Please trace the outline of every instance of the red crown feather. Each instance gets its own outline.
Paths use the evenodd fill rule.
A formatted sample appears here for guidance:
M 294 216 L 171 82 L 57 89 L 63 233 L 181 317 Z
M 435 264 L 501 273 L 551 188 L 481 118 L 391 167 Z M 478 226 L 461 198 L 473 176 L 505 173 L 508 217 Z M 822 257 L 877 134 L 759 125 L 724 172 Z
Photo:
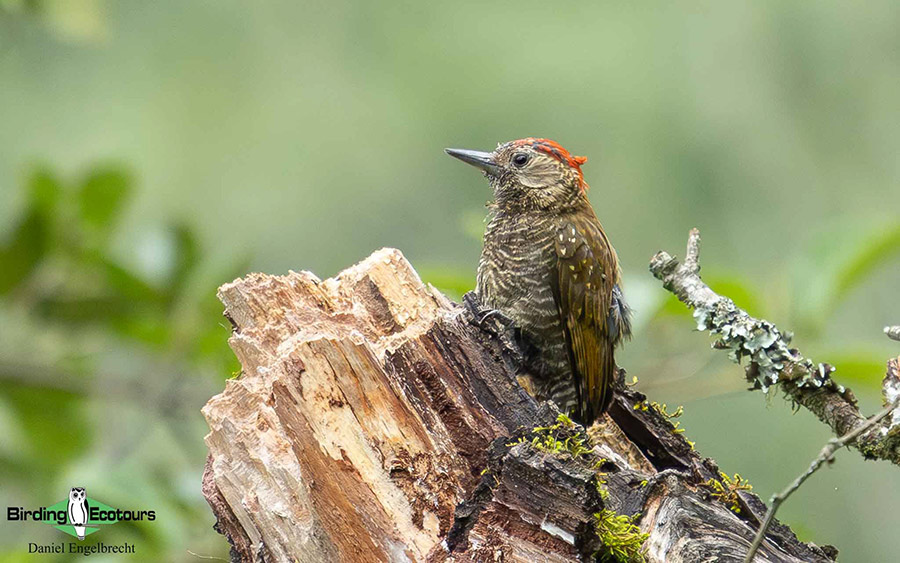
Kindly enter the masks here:
M 549 139 L 528 137 L 514 142 L 515 146 L 530 146 L 555 158 L 559 161 L 565 163 L 577 172 L 582 190 L 587 190 L 588 186 L 584 180 L 581 166 L 587 162 L 587 157 L 583 156 L 573 156 L 564 148 L 558 143 Z

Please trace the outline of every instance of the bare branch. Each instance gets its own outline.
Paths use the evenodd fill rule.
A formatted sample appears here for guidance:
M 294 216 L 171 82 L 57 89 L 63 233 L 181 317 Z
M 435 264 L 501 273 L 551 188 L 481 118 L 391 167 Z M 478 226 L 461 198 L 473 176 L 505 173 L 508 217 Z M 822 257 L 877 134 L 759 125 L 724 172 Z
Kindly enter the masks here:
M 782 491 L 772 496 L 771 505 L 767 512 L 764 520 L 757 533 L 745 559 L 745 563 L 751 563 L 764 539 L 769 528 L 780 505 L 826 462 L 831 462 L 836 451 L 851 443 L 864 432 L 872 428 L 889 415 L 898 405 L 892 404 L 869 419 L 864 423 L 843 437 L 829 440 L 807 470 Z
M 729 357 L 736 363 L 747 357 L 745 373 L 753 388 L 765 391 L 777 383 L 791 400 L 807 409 L 831 427 L 835 436 L 847 436 L 868 422 L 860 412 L 852 391 L 837 383 L 830 377 L 835 368 L 826 363 L 815 363 L 790 345 L 792 335 L 780 331 L 774 324 L 762 319 L 756 319 L 735 305 L 731 299 L 719 295 L 703 282 L 699 274 L 699 231 L 692 229 L 688 238 L 687 255 L 683 263 L 662 250 L 651 259 L 650 272 L 682 302 L 693 310 L 698 329 L 708 331 L 717 338 L 712 347 L 729 351 Z M 885 459 L 900 465 L 900 419 L 877 428 L 868 428 L 853 444 L 866 458 Z M 890 368 L 884 384 L 885 404 L 894 404 L 889 398 L 890 393 L 900 394 L 900 378 L 890 378 Z
M 699 229 L 693 228 L 689 233 L 689 235 L 684 263 L 685 268 L 694 273 L 699 273 L 700 267 L 699 262 L 700 240 Z

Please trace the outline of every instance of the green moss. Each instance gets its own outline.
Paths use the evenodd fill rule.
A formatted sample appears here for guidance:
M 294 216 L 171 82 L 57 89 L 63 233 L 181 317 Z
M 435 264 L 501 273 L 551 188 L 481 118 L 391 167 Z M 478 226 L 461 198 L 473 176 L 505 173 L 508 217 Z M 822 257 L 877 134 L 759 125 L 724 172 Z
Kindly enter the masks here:
M 720 472 L 721 480 L 711 478 L 703 484 L 710 489 L 712 497 L 724 503 L 731 510 L 737 514 L 740 514 L 740 507 L 738 491 L 748 491 L 752 490 L 752 485 L 746 480 L 736 473 L 733 477 L 729 477 L 726 473 Z
M 587 436 L 581 432 L 572 432 L 576 424 L 564 413 L 557 416 L 557 422 L 551 426 L 534 428 L 531 434 L 531 440 L 526 437 L 521 437 L 517 441 L 506 445 L 511 446 L 523 443 L 529 443 L 534 449 L 551 454 L 562 454 L 567 453 L 574 458 L 578 458 L 591 452 L 590 444 Z
M 602 546 L 596 554 L 597 559 L 602 562 L 635 563 L 645 563 L 646 559 L 643 548 L 643 543 L 648 539 L 649 534 L 641 532 L 635 521 L 639 518 L 639 514 L 632 516 L 621 515 L 611 510 L 605 509 L 595 515 L 595 529 Z
M 654 401 L 650 403 L 651 407 L 659 413 L 664 417 L 669 420 L 680 417 L 684 411 L 683 406 L 679 405 L 672 413 L 669 413 L 667 409 L 667 405 L 664 403 L 661 404 Z
M 595 476 L 596 482 L 596 489 L 601 498 L 604 502 L 608 500 L 609 496 L 609 492 L 606 486 L 606 481 L 605 479 L 606 473 L 602 473 L 598 472 Z
M 684 413 L 683 406 L 679 406 L 671 413 L 668 412 L 666 403 L 661 404 L 655 401 L 650 402 L 643 400 L 633 404 L 633 409 L 636 410 L 647 411 L 651 409 L 657 412 L 665 418 L 670 420 L 681 416 Z
M 621 515 L 612 510 L 606 509 L 594 514 L 596 534 L 602 546 L 595 554 L 598 561 L 624 563 L 646 563 L 642 545 L 650 535 L 641 533 L 639 527 L 634 524 L 640 515 L 631 516 Z M 566 454 L 576 459 L 586 456 L 592 452 L 590 441 L 585 433 L 576 429 L 577 425 L 566 415 L 560 414 L 553 425 L 534 428 L 530 433 L 507 445 L 511 447 L 526 443 L 536 450 L 556 455 Z M 605 478 L 607 474 L 599 469 L 608 461 L 601 458 L 594 461 L 591 466 L 595 473 L 595 487 L 601 499 L 605 502 L 610 496 Z
M 664 403 L 661 404 L 655 401 L 649 402 L 645 400 L 637 402 L 633 406 L 633 410 L 647 411 L 651 410 L 655 411 L 668 421 L 672 426 L 671 434 L 680 434 L 684 432 L 684 428 L 680 427 L 680 422 L 674 420 L 682 415 L 684 411 L 682 406 L 678 406 L 672 413 L 668 412 L 668 406 Z
M 573 420 L 565 414 L 560 413 L 557 417 L 557 423 L 563 425 L 567 428 L 574 428 L 575 424 Z

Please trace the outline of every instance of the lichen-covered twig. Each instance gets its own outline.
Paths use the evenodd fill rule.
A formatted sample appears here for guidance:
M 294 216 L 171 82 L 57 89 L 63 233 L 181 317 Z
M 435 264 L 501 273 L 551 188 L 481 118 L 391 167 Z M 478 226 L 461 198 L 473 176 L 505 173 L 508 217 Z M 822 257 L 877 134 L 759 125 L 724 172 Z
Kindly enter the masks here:
M 774 518 L 776 512 L 782 503 L 794 492 L 814 473 L 825 463 L 831 461 L 836 451 L 851 443 L 864 432 L 874 427 L 896 409 L 897 404 L 891 404 L 845 436 L 829 440 L 807 470 L 782 491 L 773 495 L 770 501 L 771 504 L 749 550 L 744 563 L 752 563 L 754 557 L 765 538 L 766 533 Z
M 831 428 L 835 436 L 847 436 L 868 423 L 859 410 L 853 392 L 831 379 L 834 367 L 825 363 L 815 363 L 790 346 L 791 334 L 781 332 L 774 324 L 762 319 L 756 319 L 735 305 L 732 300 L 714 292 L 700 277 L 699 249 L 700 235 L 696 228 L 689 233 L 686 256 L 683 262 L 661 250 L 651 259 L 650 272 L 682 302 L 693 310 L 699 330 L 706 330 L 718 339 L 712 344 L 714 348 L 728 350 L 730 358 L 738 364 L 746 357 L 745 375 L 753 387 L 765 391 L 776 383 L 797 404 L 806 408 Z M 900 421 L 896 415 L 890 422 L 854 435 L 853 445 L 867 458 L 884 459 L 900 465 Z M 891 393 L 900 394 L 900 378 L 891 378 L 890 363 L 884 385 L 885 404 L 893 404 L 889 397 Z
M 900 325 L 896 326 L 888 326 L 884 328 L 884 332 L 889 338 L 893 340 L 900 341 Z

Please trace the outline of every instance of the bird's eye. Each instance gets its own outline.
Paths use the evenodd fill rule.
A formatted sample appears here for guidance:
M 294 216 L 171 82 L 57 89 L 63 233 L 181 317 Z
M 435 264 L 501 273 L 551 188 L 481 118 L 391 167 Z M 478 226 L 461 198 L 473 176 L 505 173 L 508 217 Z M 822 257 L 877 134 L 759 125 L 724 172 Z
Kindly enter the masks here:
M 529 155 L 523 153 L 519 153 L 514 156 L 512 160 L 513 164 L 518 167 L 522 167 L 527 163 L 529 159 Z

